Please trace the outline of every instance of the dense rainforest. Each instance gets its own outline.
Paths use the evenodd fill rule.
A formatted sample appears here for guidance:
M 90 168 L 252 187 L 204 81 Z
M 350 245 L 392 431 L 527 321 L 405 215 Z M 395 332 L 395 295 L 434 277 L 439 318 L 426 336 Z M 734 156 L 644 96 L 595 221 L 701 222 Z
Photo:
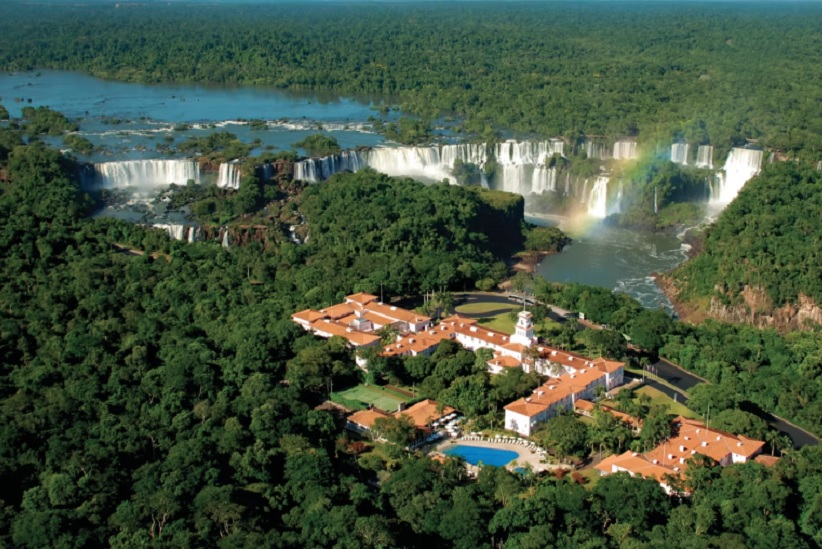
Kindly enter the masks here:
M 822 215 L 822 172 L 809 165 L 793 163 L 778 163 L 765 166 L 762 174 L 748 182 L 736 198 L 706 232 L 701 253 L 672 273 L 668 291 L 675 300 L 688 307 L 715 317 L 762 326 L 771 325 L 781 329 L 796 328 L 806 329 L 818 327 L 822 321 L 818 306 L 822 301 L 822 260 L 819 255 L 821 233 L 818 221 Z
M 714 143 L 720 158 L 729 147 L 753 140 L 763 146 L 817 160 L 822 130 L 818 108 L 822 70 L 817 62 L 822 8 L 812 3 L 645 3 L 613 2 L 398 5 L 319 4 L 243 5 L 117 4 L 49 7 L 5 2 L 0 7 L 0 70 L 28 70 L 42 67 L 79 70 L 110 79 L 145 82 L 190 82 L 276 86 L 281 88 L 334 90 L 346 94 L 372 94 L 429 123 L 441 117 L 457 117 L 460 130 L 487 138 L 503 132 L 577 138 L 581 135 L 636 136 L 649 143 L 683 137 L 693 144 Z M 419 122 L 405 120 L 410 139 L 429 136 Z
M 555 245 L 561 235 L 537 233 L 522 224 L 522 198 L 476 189 L 414 183 L 365 171 L 306 188 L 283 181 L 276 187 L 245 173 L 240 192 L 182 189 L 178 201 L 191 200 L 202 219 L 270 221 L 272 212 L 302 219 L 302 245 L 284 237 L 224 249 L 215 242 L 173 242 L 162 232 L 111 219 L 88 219 L 94 202 L 78 188 L 75 161 L 39 143 L 36 136 L 71 129 L 71 122 L 46 110 L 30 109 L 24 126 L 0 126 L 0 447 L 0 544 L 24 547 L 483 547 L 801 548 L 822 546 L 822 449 L 818 446 L 788 452 L 773 468 L 751 463 L 721 468 L 707 464 L 689 469 L 690 498 L 667 497 L 654 481 L 614 474 L 588 486 L 580 476 L 537 476 L 488 467 L 469 480 L 462 462 L 376 448 L 347 434 L 335 409 L 322 404 L 332 388 L 355 384 L 363 377 L 341 340 L 317 340 L 288 320 L 298 308 L 327 306 L 352 291 L 385 292 L 388 297 L 493 285 L 507 273 L 503 262 L 517 249 Z M 428 123 L 441 116 L 459 117 L 460 130 L 488 138 L 504 130 L 547 136 L 593 134 L 740 145 L 747 139 L 813 160 L 819 145 L 819 9 L 811 5 L 630 5 L 626 4 L 385 6 L 215 6 L 207 5 L 31 6 L 0 4 L 0 67 L 13 70 L 46 67 L 73 69 L 122 80 L 254 84 L 392 95 L 407 113 L 420 117 L 390 130 L 428 137 Z M 713 410 L 720 425 L 751 423 L 747 411 L 778 413 L 818 433 L 822 422 L 822 337 L 816 332 L 781 333 L 714 322 L 688 326 L 606 289 L 534 282 L 538 297 L 577 311 L 610 328 L 578 332 L 572 322 L 543 334 L 554 344 L 584 352 L 624 350 L 624 332 L 636 346 L 670 358 L 710 380 L 691 396 L 695 411 Z M 745 284 L 756 284 L 778 305 L 803 292 L 816 298 L 814 231 L 797 212 L 814 217 L 819 175 L 787 163 L 751 182 L 763 195 L 741 195 L 706 238 L 709 255 L 682 269 L 694 284 L 685 291 L 734 303 Z M 482 356 L 445 342 L 431 358 L 374 362 L 375 370 L 393 383 L 416 383 L 421 394 L 458 407 L 482 427 L 498 425 L 501 404 L 528 393 L 537 381 L 516 372 L 491 378 Z M 598 428 L 562 415 L 538 436 L 583 454 L 594 444 L 621 447 Z M 647 212 L 653 186 L 672 196 L 697 184 L 698 176 L 655 162 L 636 177 L 645 182 L 635 199 Z M 666 410 L 655 408 L 648 417 L 665 425 Z M 333 151 L 333 144 L 317 140 L 310 145 Z
M 724 468 L 694 467 L 691 499 L 668 498 L 654 481 L 614 474 L 586 488 L 579 477 L 520 475 L 488 466 L 476 480 L 467 478 L 462 462 L 395 452 L 383 456 L 345 433 L 340 415 L 321 406 L 329 388 L 357 382 L 359 374 L 350 352 L 337 340 L 318 340 L 289 321 L 290 313 L 302 307 L 327 305 L 352 290 L 414 291 L 479 281 L 498 270 L 505 240 L 492 242 L 485 223 L 506 234 L 510 247 L 520 243 L 521 197 L 442 185 L 426 186 L 369 172 L 341 175 L 303 192 L 295 206 L 306 219 L 310 238 L 303 246 L 283 240 L 265 248 L 256 243 L 224 249 L 215 242 L 170 242 L 163 232 L 109 219 L 87 219 L 92 202 L 78 187 L 74 162 L 36 141 L 24 146 L 21 129 L 5 128 L 1 153 L 12 179 L 0 193 L 0 376 L 0 480 L 0 538 L 3 544 L 24 547 L 152 546 L 391 547 L 810 547 L 822 545 L 822 451 L 819 446 L 788 453 L 773 469 L 754 463 Z M 492 424 L 501 404 L 528 392 L 536 381 L 518 373 L 489 377 L 483 358 L 446 341 L 430 359 L 411 358 L 383 365 L 387 377 L 416 381 L 422 393 L 459 407 L 477 421 Z M 637 343 L 653 349 L 688 331 L 659 312 L 645 311 L 629 298 L 591 287 L 546 285 L 537 290 L 551 300 L 589 311 L 591 316 L 626 328 Z M 562 415 L 544 435 L 547 440 L 568 438 L 562 429 L 573 425 L 574 448 L 597 440 L 597 431 Z M 767 333 L 760 353 L 774 363 L 767 368 L 792 368 L 780 335 Z M 604 345 L 609 331 L 579 336 L 565 329 L 551 337 L 567 346 L 591 338 L 589 350 Z M 740 383 L 719 385 L 730 413 L 749 397 Z M 754 386 L 766 371 L 743 362 L 745 380 Z M 819 345 L 806 333 L 807 365 Z

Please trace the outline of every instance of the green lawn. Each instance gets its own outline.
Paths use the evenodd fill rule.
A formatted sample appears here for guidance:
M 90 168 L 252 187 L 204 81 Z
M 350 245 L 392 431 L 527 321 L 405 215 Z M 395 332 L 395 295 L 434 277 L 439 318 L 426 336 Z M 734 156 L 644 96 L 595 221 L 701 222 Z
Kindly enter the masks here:
M 645 372 L 640 368 L 626 366 L 625 371 L 632 374 L 637 377 L 646 377 L 661 384 L 674 390 L 678 390 L 678 389 L 661 377 L 656 375 Z
M 347 399 L 360 401 L 368 404 L 372 404 L 376 407 L 389 412 L 393 412 L 397 410 L 400 403 L 408 402 L 412 398 L 398 392 L 379 386 L 361 384 L 344 391 L 339 392 L 339 395 Z
M 510 311 L 519 308 L 516 304 L 502 303 L 488 303 L 485 302 L 481 303 L 470 303 L 456 307 L 456 313 L 479 314 L 495 311 L 504 310 Z
M 495 316 L 478 319 L 479 324 L 505 333 L 512 334 L 514 333 L 515 329 L 516 320 L 512 320 L 509 313 L 507 312 Z M 550 319 L 546 318 L 542 323 L 535 325 L 535 331 L 539 332 L 541 329 L 548 330 L 561 326 L 560 324 Z
M 651 404 L 654 405 L 663 404 L 668 405 L 670 413 L 692 419 L 702 419 L 700 416 L 679 402 L 674 402 L 674 400 L 655 388 L 644 386 L 634 391 L 634 394 L 638 396 L 643 394 L 649 396 L 651 399 Z
M 489 328 L 509 334 L 513 334 L 514 332 L 515 321 L 510 318 L 509 313 L 503 313 L 498 315 L 479 319 L 478 323 Z

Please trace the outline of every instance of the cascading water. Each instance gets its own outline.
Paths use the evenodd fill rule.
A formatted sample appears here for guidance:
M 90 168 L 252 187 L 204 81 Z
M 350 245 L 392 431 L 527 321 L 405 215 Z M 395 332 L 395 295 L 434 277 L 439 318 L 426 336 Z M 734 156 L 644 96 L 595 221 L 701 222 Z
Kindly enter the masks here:
M 294 179 L 310 182 L 318 182 L 326 179 L 337 173 L 344 171 L 348 171 L 355 172 L 368 165 L 362 157 L 360 152 L 356 151 L 344 151 L 340 154 L 314 159 L 308 159 L 294 163 Z
M 230 248 L 229 232 L 228 228 L 224 228 L 221 243 L 222 247 L 226 248 L 226 249 Z
M 763 151 L 738 148 L 733 148 L 728 157 L 722 172 L 718 173 L 715 188 L 712 189 L 711 203 L 715 205 L 726 205 L 734 199 L 747 181 L 759 173 L 763 157 Z
M 713 169 L 713 146 L 709 145 L 701 145 L 698 149 L 696 163 L 696 167 L 701 168 Z
M 200 177 L 199 166 L 196 161 L 187 159 L 177 160 L 140 160 L 97 163 L 81 171 L 81 183 L 83 187 L 90 190 L 109 189 L 132 187 L 144 188 L 148 189 L 167 186 L 171 184 L 186 185 L 189 179 L 199 183 Z
M 189 243 L 191 243 L 202 239 L 202 232 L 200 227 L 191 226 L 189 227 L 187 239 Z
M 532 142 L 528 141 L 518 142 L 511 140 L 496 144 L 495 150 L 495 158 L 499 164 L 507 165 L 544 164 L 544 162 L 555 154 L 564 155 L 564 141 L 558 140 Z
M 260 168 L 260 174 L 262 182 L 268 182 L 273 178 L 276 173 L 276 168 L 273 164 L 269 163 L 264 163 Z
M 609 178 L 605 176 L 598 176 L 595 181 L 586 202 L 587 206 L 587 212 L 589 216 L 601 219 L 607 217 L 607 191 Z
M 613 154 L 613 158 L 617 160 L 629 160 L 634 159 L 638 156 L 636 143 L 633 141 L 622 140 L 624 141 L 618 141 L 614 143 Z
M 455 151 L 447 156 L 452 157 L 451 165 L 446 165 L 441 159 L 440 147 L 399 147 L 393 148 L 383 147 L 369 150 L 363 155 L 367 166 L 391 176 L 406 176 L 431 181 L 440 181 L 444 179 L 450 179 L 454 160 L 459 157 Z M 462 158 L 463 162 L 484 163 L 485 158 L 477 159 Z M 458 147 L 454 145 L 449 147 Z
M 340 171 L 350 171 L 355 172 L 364 167 L 368 167 L 391 176 L 407 176 L 429 181 L 447 180 L 456 184 L 452 171 L 457 161 L 483 168 L 491 157 L 491 146 L 486 144 L 458 144 L 452 145 L 409 147 L 383 147 L 360 151 L 346 151 L 341 154 L 317 159 L 308 159 L 294 164 L 294 178 L 310 182 L 321 181 Z M 507 141 L 493 145 L 493 156 L 500 171 L 493 183 L 496 188 L 525 195 L 535 192 L 556 191 L 556 169 L 546 167 L 546 163 L 554 154 L 564 154 L 564 142 L 560 140 L 532 142 Z M 481 174 L 482 186 L 490 186 L 490 182 Z
M 165 230 L 168 235 L 172 238 L 176 240 L 184 240 L 186 226 L 182 224 L 152 224 L 151 227 L 159 229 Z
M 690 145 L 683 143 L 673 143 L 671 149 L 671 161 L 677 164 L 688 165 L 689 161 L 690 153 Z
M 591 141 L 586 141 L 585 146 L 586 157 L 590 158 L 604 160 L 606 159 L 606 148 L 604 144 Z
M 217 186 L 223 188 L 229 188 L 237 190 L 240 186 L 241 174 L 238 164 L 239 160 L 231 160 L 233 161 L 223 163 L 219 165 L 219 169 L 217 182 Z

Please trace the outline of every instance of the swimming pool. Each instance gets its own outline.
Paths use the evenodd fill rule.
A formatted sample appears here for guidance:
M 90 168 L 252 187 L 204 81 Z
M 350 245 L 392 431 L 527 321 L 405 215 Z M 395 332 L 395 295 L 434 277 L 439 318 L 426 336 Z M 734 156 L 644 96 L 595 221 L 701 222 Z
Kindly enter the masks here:
M 513 451 L 465 445 L 458 444 L 450 447 L 443 452 L 448 455 L 463 457 L 470 465 L 477 465 L 481 462 L 484 465 L 491 465 L 499 467 L 503 466 L 515 459 L 519 457 L 518 453 Z

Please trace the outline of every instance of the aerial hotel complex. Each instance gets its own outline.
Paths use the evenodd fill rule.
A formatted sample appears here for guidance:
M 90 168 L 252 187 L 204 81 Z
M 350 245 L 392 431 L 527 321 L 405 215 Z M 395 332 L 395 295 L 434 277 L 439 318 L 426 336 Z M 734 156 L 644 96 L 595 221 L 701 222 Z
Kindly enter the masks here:
M 375 332 L 387 326 L 399 333 L 396 341 L 383 347 L 381 353 L 385 356 L 411 356 L 432 354 L 443 339 L 452 339 L 472 351 L 488 347 L 494 355 L 487 363 L 489 372 L 496 375 L 510 368 L 521 368 L 527 372 L 535 371 L 551 378 L 530 396 L 511 403 L 505 407 L 505 427 L 528 437 L 539 424 L 565 410 L 573 410 L 576 399 L 594 399 L 598 386 L 607 391 L 623 384 L 624 364 L 603 358 L 590 359 L 578 354 L 538 344 L 534 331 L 531 312 L 520 311 L 514 334 L 508 334 L 478 325 L 476 320 L 454 315 L 433 326 L 430 318 L 410 311 L 380 303 L 375 296 L 363 293 L 346 296 L 345 302 L 320 310 L 309 309 L 292 314 L 292 320 L 320 337 L 342 336 L 353 348 L 381 346 L 380 338 Z

